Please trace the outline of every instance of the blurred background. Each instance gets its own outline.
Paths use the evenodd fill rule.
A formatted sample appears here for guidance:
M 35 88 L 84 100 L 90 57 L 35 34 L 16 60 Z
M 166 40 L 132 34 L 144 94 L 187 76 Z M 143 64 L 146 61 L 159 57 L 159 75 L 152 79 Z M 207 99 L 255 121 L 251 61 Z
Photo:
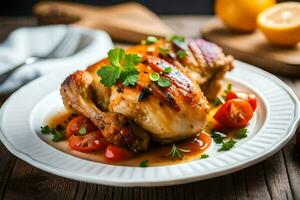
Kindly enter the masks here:
M 138 2 L 146 6 L 158 14 L 213 14 L 213 6 L 214 0 L 139 0 Z M 31 15 L 31 7 L 40 0 L 7 0 L 9 1 L 2 0 L 0 4 L 1 4 L 0 9 L 0 15 L 2 16 Z M 124 2 L 130 2 L 125 0 L 74 0 L 70 1 L 68 2 L 76 2 L 94 5 L 111 5 Z
M 138 0 L 138 2 L 146 6 L 158 14 L 185 14 L 189 15 L 196 14 L 213 14 L 213 10 L 214 0 Z M 27 15 L 27 16 L 32 14 L 32 6 L 42 0 L 7 0 L 9 1 L 2 0 L 0 3 L 0 16 L 23 16 Z M 66 0 L 72 2 L 76 2 L 94 5 L 111 5 L 124 2 L 130 2 L 125 0 Z M 277 0 L 279 2 L 286 1 L 288 0 Z

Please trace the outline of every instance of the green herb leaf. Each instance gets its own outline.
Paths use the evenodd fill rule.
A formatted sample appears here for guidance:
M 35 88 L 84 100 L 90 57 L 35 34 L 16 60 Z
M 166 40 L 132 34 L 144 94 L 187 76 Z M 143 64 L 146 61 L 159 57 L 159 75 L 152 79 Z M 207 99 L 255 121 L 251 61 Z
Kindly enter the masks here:
M 155 37 L 153 36 L 149 36 L 144 40 L 143 39 L 142 44 L 145 45 L 153 44 L 157 42 L 159 40 Z
M 113 86 L 116 83 L 119 78 L 121 73 L 121 69 L 119 67 L 113 66 L 105 66 L 98 70 L 97 74 L 101 77 L 101 82 L 104 86 L 109 87 Z
M 144 160 L 140 162 L 139 166 L 145 168 L 143 167 L 148 167 L 148 162 L 150 161 L 146 160 Z
M 161 77 L 163 78 L 159 78 L 157 82 L 158 85 L 162 87 L 170 87 L 172 84 L 170 79 L 165 77 Z
M 170 156 L 172 158 L 176 158 L 176 157 L 180 159 L 182 159 L 184 157 L 184 153 L 188 153 L 192 151 L 190 150 L 188 150 L 182 149 L 178 147 L 174 144 L 173 145 L 171 151 L 165 156 Z
M 85 135 L 87 132 L 86 128 L 84 127 L 80 127 L 79 131 L 77 132 L 81 135 Z
M 124 61 L 124 65 L 125 69 L 123 70 L 128 70 L 134 67 L 140 63 L 141 61 L 141 57 L 137 54 L 127 54 L 125 57 Z
M 45 134 L 49 134 L 53 132 L 53 129 L 51 128 L 47 125 L 46 126 L 42 126 L 41 129 L 41 133 Z
M 200 157 L 200 159 L 204 159 L 209 157 L 209 155 L 207 154 L 202 154 Z
M 123 85 L 127 86 L 130 85 L 134 85 L 137 83 L 138 79 L 138 75 L 139 73 L 137 68 L 136 67 L 141 61 L 141 57 L 137 54 L 129 54 L 125 55 L 125 51 L 122 49 L 117 48 L 110 50 L 108 53 L 108 59 L 111 63 L 111 65 L 102 67 L 101 69 L 97 71 L 98 76 L 102 77 L 101 78 L 101 83 L 107 87 L 111 87 L 112 86 L 120 79 L 123 81 Z
M 133 86 L 138 82 L 138 74 L 129 74 L 129 76 L 128 74 L 123 82 L 123 85 L 127 87 L 128 86 L 130 85 Z
M 177 41 L 178 42 L 184 42 L 185 40 L 186 39 L 182 36 L 177 35 L 173 35 L 170 40 L 173 42 Z
M 230 83 L 226 86 L 228 87 L 224 90 L 225 94 L 226 94 L 231 91 L 232 91 L 232 84 Z
M 158 81 L 160 77 L 159 73 L 155 72 L 152 72 L 150 75 L 150 79 L 153 81 Z
M 60 125 L 59 124 L 56 128 L 52 128 L 47 125 L 43 127 L 41 127 L 41 132 L 44 134 L 51 134 L 53 135 L 52 140 L 52 141 L 57 142 L 65 139 L 65 132 L 64 128 Z
M 169 52 L 170 50 L 169 49 L 164 47 L 160 47 L 159 50 L 160 53 L 164 56 L 166 56 Z
M 65 139 L 65 132 L 60 132 L 56 130 L 55 129 L 55 133 L 53 135 L 52 141 L 57 142 L 61 141 Z
M 111 49 L 108 53 L 108 59 L 111 63 L 113 65 L 119 67 L 121 66 L 121 61 L 123 61 L 125 57 L 125 51 L 124 49 L 116 48 L 115 49 Z
M 231 139 L 228 141 L 223 143 L 222 147 L 219 149 L 217 150 L 220 151 L 227 151 L 233 148 L 236 143 L 237 142 L 232 139 Z
M 236 132 L 235 137 L 239 139 L 242 139 L 247 137 L 247 132 L 249 131 L 245 128 L 241 128 L 243 129 L 240 129 Z
M 171 72 L 172 70 L 172 68 L 171 67 L 167 67 L 164 69 L 164 73 L 168 73 L 167 74 Z
M 220 144 L 223 143 L 223 139 L 227 137 L 228 136 L 220 132 L 217 132 L 213 129 L 212 129 L 210 134 L 213 139 L 216 144 Z
M 179 59 L 184 59 L 185 58 L 187 54 L 186 51 L 182 50 L 180 50 L 176 53 Z
M 211 102 L 214 106 L 218 106 L 225 103 L 223 98 L 219 97 L 217 97 L 213 99 L 212 98 Z

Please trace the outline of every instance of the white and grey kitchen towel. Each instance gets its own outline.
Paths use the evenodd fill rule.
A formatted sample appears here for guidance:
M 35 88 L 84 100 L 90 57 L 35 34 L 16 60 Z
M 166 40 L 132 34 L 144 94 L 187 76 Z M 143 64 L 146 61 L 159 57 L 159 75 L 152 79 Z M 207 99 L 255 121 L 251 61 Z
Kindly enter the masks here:
M 52 49 L 56 47 L 68 31 L 74 31 L 78 35 L 79 45 L 78 50 L 72 56 L 64 58 L 50 59 L 39 61 L 39 62 L 23 66 L 14 72 L 4 83 L 0 84 L 0 94 L 11 92 L 33 79 L 39 76 L 48 74 L 57 70 L 64 70 L 68 68 L 72 71 L 79 69 L 83 69 L 89 65 L 90 65 L 107 56 L 107 51 L 114 47 L 108 34 L 102 31 L 98 31 L 74 26 L 60 25 L 52 25 L 48 26 L 32 27 L 20 28 L 12 32 L 7 39 L 7 40 L 0 44 L 0 74 L 3 73 L 19 63 L 23 62 L 26 57 L 37 55 L 47 55 Z

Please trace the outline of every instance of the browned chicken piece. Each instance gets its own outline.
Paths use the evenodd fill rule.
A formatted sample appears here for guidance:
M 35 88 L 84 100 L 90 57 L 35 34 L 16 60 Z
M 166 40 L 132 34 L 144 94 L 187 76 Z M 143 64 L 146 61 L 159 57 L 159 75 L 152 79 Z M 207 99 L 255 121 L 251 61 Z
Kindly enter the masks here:
M 90 119 L 102 132 L 106 140 L 119 146 L 129 147 L 132 151 L 137 152 L 145 150 L 148 148 L 149 140 L 149 135 L 132 121 L 120 113 L 112 112 L 102 112 L 97 108 L 92 100 L 92 92 L 91 88 L 92 76 L 87 72 L 79 71 L 72 74 L 62 83 L 61 88 L 61 93 L 65 107 L 70 110 L 74 110 L 84 115 Z
M 197 73 L 199 77 L 194 77 L 195 82 L 199 84 L 205 95 L 208 100 L 211 100 L 216 97 L 222 88 L 223 82 L 224 77 L 227 71 L 233 70 L 233 63 L 234 59 L 231 55 L 225 56 L 225 55 L 220 47 L 213 43 L 206 41 L 202 39 L 197 40 L 190 40 L 187 42 L 189 51 L 191 52 L 197 62 L 197 66 L 191 65 L 187 65 L 191 71 L 187 73 Z
M 142 56 L 142 62 L 136 66 L 139 72 L 137 85 L 126 87 L 120 82 L 110 87 L 105 87 L 100 81 L 97 71 L 103 67 L 111 64 L 107 58 L 91 66 L 84 72 L 77 72 L 67 78 L 61 88 L 61 92 L 65 106 L 83 114 L 88 117 L 100 128 L 104 131 L 104 135 L 107 140 L 117 145 L 126 146 L 130 147 L 133 151 L 139 151 L 147 148 L 149 141 L 148 133 L 153 140 L 163 143 L 176 142 L 195 135 L 199 133 L 203 128 L 207 121 L 208 111 L 208 103 L 207 99 L 212 99 L 219 93 L 225 73 L 232 69 L 233 58 L 230 56 L 225 56 L 221 49 L 216 45 L 200 39 L 196 40 L 186 40 L 185 42 L 160 40 L 154 44 L 134 46 L 126 51 L 127 54 L 133 53 Z M 170 87 L 162 87 L 150 79 L 150 74 L 153 72 L 161 73 L 161 77 L 167 77 L 172 83 Z M 166 68 L 172 68 L 171 73 L 163 73 Z M 126 130 L 124 135 L 122 129 Z
M 202 39 L 189 39 L 184 42 L 176 41 L 176 40 L 171 42 L 169 41 L 162 40 L 152 45 L 144 46 L 142 45 L 136 46 L 128 50 L 130 52 L 138 52 L 144 55 L 144 54 L 156 56 L 161 58 L 173 64 L 181 71 L 189 77 L 193 81 L 200 86 L 205 95 L 208 100 L 215 98 L 221 90 L 224 77 L 225 73 L 233 69 L 233 57 L 229 55 L 227 56 L 225 55 L 220 47 L 213 43 L 206 41 Z M 187 55 L 180 59 L 180 52 L 184 51 Z

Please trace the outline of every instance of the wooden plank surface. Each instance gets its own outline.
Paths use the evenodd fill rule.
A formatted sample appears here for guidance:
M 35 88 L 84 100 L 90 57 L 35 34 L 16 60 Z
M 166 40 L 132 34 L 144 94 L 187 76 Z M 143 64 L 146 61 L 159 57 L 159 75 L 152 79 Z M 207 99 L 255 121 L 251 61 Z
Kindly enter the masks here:
M 294 147 L 295 139 L 294 139 L 276 154 L 263 162 L 235 173 L 213 179 L 182 185 L 166 187 L 138 188 L 128 188 L 112 187 L 85 183 L 71 180 L 53 175 L 35 168 L 31 166 L 23 161 L 16 158 L 6 150 L 4 146 L 0 143 L 0 197 L 2 199 L 75 199 L 120 199 L 124 200 L 129 199 L 153 199 L 157 200 L 162 199 L 168 199 L 172 200 L 181 199 L 242 199 L 263 199 L 300 199 L 300 162 L 295 158 Z M 192 37 L 200 37 L 200 26 L 211 17 L 199 16 L 163 16 L 162 19 L 179 34 L 181 34 Z M 30 26 L 35 24 L 35 20 L 31 18 L 0 18 L 0 42 L 15 28 L 26 25 Z M 290 86 L 296 93 L 299 99 L 300 95 L 300 79 L 283 77 L 279 77 Z M 1 96 L 0 100 L 1 105 L 8 96 Z
M 291 48 L 284 48 L 273 45 L 270 44 L 263 34 L 259 31 L 255 31 L 251 33 L 240 33 L 230 30 L 223 24 L 221 20 L 215 18 L 204 25 L 202 29 L 202 33 L 203 37 L 207 39 L 220 45 L 224 50 L 238 59 L 260 67 L 268 71 L 296 77 L 300 77 L 300 45 L 296 45 L 295 47 Z

